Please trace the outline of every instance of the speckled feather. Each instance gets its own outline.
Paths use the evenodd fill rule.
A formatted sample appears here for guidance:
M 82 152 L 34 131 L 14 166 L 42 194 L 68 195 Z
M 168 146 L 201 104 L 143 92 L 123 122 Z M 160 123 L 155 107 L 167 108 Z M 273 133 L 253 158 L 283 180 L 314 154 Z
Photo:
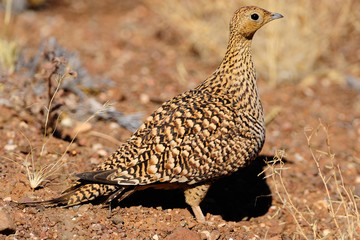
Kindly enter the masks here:
M 230 23 L 230 39 L 225 57 L 215 72 L 196 88 L 185 92 L 164 103 L 152 115 L 148 117 L 140 128 L 103 163 L 96 168 L 93 172 L 78 174 L 79 180 L 59 198 L 48 201 L 48 203 L 73 205 L 92 200 L 100 196 L 108 196 L 108 202 L 118 197 L 122 199 L 134 192 L 149 187 L 168 188 L 179 187 L 184 189 L 187 203 L 194 207 L 200 204 L 213 180 L 228 175 L 249 164 L 260 152 L 265 140 L 265 129 L 263 112 L 257 89 L 255 71 L 250 50 L 251 40 L 256 30 L 266 23 L 282 16 L 256 7 L 243 7 L 236 11 Z M 253 13 L 260 15 L 260 23 L 249 19 Z M 198 219 L 203 217 L 193 208 L 195 214 Z

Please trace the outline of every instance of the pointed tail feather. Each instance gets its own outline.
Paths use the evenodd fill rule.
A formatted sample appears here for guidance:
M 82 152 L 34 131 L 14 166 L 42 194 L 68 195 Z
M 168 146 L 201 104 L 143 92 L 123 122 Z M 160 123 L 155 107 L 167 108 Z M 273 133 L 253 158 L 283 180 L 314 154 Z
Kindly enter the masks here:
M 68 204 L 71 197 L 74 192 L 70 192 L 68 193 L 63 195 L 57 198 L 52 199 L 43 201 L 25 202 L 18 202 L 19 205 L 30 206 L 44 206 L 48 207 L 55 206 L 72 206 Z M 74 205 L 76 205 L 75 203 Z
M 109 185 L 99 184 L 86 184 L 78 182 L 68 189 L 63 192 L 66 193 L 57 198 L 45 201 L 27 202 L 18 203 L 18 204 L 28 206 L 37 206 L 41 205 L 46 206 L 72 206 L 77 205 L 81 203 L 88 202 L 93 200 L 100 196 L 105 197 L 110 195 L 115 192 L 120 192 L 125 189 L 120 186 Z

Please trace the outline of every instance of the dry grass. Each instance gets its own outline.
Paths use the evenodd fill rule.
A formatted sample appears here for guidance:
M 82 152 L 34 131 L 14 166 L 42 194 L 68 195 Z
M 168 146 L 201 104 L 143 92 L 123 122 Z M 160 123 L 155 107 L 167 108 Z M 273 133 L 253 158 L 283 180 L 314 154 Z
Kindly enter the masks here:
M 360 204 L 360 196 L 354 196 L 352 188 L 344 183 L 340 166 L 336 162 L 335 155 L 331 150 L 328 130 L 324 125 L 320 124 L 317 129 L 305 133 L 307 139 L 309 151 L 323 185 L 323 189 L 319 189 L 319 199 L 314 203 L 307 205 L 295 200 L 288 188 L 287 179 L 283 176 L 283 172 L 287 170 L 284 166 L 283 158 L 284 152 L 279 151 L 273 161 L 268 163 L 268 168 L 264 171 L 269 171 L 268 177 L 272 178 L 275 189 L 274 191 L 282 204 L 282 210 L 286 210 L 293 218 L 297 231 L 292 235 L 296 239 L 300 238 L 307 239 L 360 239 L 360 213 L 358 208 Z M 326 137 L 326 151 L 314 149 L 311 144 L 313 138 L 318 136 L 321 131 Z M 319 206 L 327 210 L 327 217 L 323 217 L 324 209 L 319 214 Z M 320 164 L 325 161 L 326 165 Z M 307 198 L 305 193 L 304 198 Z M 326 169 L 326 172 L 322 169 Z
M 40 150 L 35 149 L 32 145 L 30 140 L 23 134 L 24 137 L 27 141 L 30 147 L 30 153 L 24 158 L 19 157 L 23 163 L 21 164 L 12 159 L 5 158 L 21 166 L 25 167 L 26 173 L 29 183 L 30 188 L 35 189 L 42 183 L 57 172 L 66 162 L 66 155 L 79 133 L 81 128 L 97 115 L 102 113 L 111 106 L 107 103 L 106 103 L 97 111 L 85 120 L 75 133 L 68 145 L 61 155 L 55 160 L 49 162 L 51 163 L 45 164 L 50 160 L 45 160 L 47 151 L 46 149 L 48 142 L 53 136 L 57 129 L 57 125 L 61 117 L 62 113 L 55 114 L 54 105 L 55 100 L 58 96 L 59 91 L 62 83 L 66 78 L 76 78 L 76 73 L 72 71 L 65 60 L 58 58 L 53 55 L 51 62 L 52 67 L 48 68 L 49 74 L 47 78 L 48 92 L 48 100 L 47 104 L 44 108 L 45 117 L 44 123 L 42 144 Z M 62 67 L 65 71 L 61 74 L 58 73 Z M 53 80 L 57 84 L 53 86 Z M 52 55 L 48 53 L 43 54 Z
M 19 46 L 17 42 L 12 40 L 4 39 L 0 38 L 0 70 L 5 71 L 9 74 L 11 74 L 15 71 L 15 67 L 19 52 Z
M 65 157 L 74 141 L 79 133 L 79 131 L 77 131 L 67 146 L 65 150 L 58 159 L 53 162 L 49 164 L 44 164 L 41 160 L 45 157 L 44 153 L 46 148 L 47 141 L 52 137 L 52 134 L 48 136 L 44 134 L 44 140 L 41 149 L 40 153 L 38 155 L 34 154 L 34 149 L 29 140 L 28 142 L 30 146 L 31 151 L 30 152 L 23 161 L 23 165 L 25 166 L 27 177 L 29 181 L 29 185 L 32 189 L 36 189 L 39 185 L 57 172 L 66 162 Z M 101 110 L 90 116 L 87 120 L 82 123 L 82 126 L 86 124 L 98 114 L 99 114 L 109 107 L 106 103 Z
M 285 81 L 298 81 L 313 73 L 321 74 L 333 68 L 343 74 L 352 66 L 339 49 L 348 43 L 350 36 L 360 36 L 360 12 L 356 10 L 360 5 L 359 1 L 351 0 L 318 1 L 302 0 L 292 2 L 281 0 L 268 1 L 260 0 L 255 2 L 250 0 L 236 1 L 215 0 L 210 3 L 204 0 L 195 1 L 185 0 L 178 1 L 160 1 L 156 3 L 150 0 L 148 5 L 165 18 L 170 27 L 181 33 L 183 40 L 191 49 L 195 49 L 203 60 L 213 64 L 219 63 L 224 54 L 228 38 L 227 33 L 228 23 L 234 10 L 244 5 L 256 5 L 275 12 L 283 14 L 285 18 L 270 24 L 256 34 L 253 48 L 258 72 L 260 76 L 269 80 L 272 85 Z
M 56 75 L 56 79 L 57 86 L 52 94 L 49 86 L 49 100 L 48 104 L 45 108 L 45 113 L 46 111 L 44 130 L 43 139 L 43 143 L 39 155 L 37 156 L 34 155 L 33 147 L 31 145 L 30 141 L 28 141 L 31 150 L 30 154 L 26 156 L 25 162 L 25 166 L 27 175 L 29 182 L 30 187 L 33 189 L 37 188 L 42 182 L 54 174 L 58 169 L 62 167 L 64 163 L 64 159 L 65 155 L 73 142 L 76 136 L 71 140 L 66 149 L 57 161 L 44 166 L 41 162 L 44 157 L 44 154 L 47 142 L 49 138 L 48 134 L 47 134 L 49 122 L 50 117 L 54 100 L 60 88 L 62 82 L 65 78 L 69 77 L 73 77 L 75 75 L 70 71 L 66 71 L 62 76 Z M 56 73 L 56 69 L 55 71 L 51 73 L 48 79 L 50 83 L 52 80 L 52 76 Z M 53 128 L 54 133 L 56 129 L 56 124 Z M 30 155 L 31 161 L 27 161 Z M 35 157 L 38 160 L 34 160 Z M 50 133 L 50 138 L 52 135 Z
M 0 43 L 0 70 L 4 71 L 9 74 L 11 74 L 15 71 L 15 67 L 18 56 L 20 49 L 18 44 L 15 40 L 11 38 L 9 28 L 11 28 L 10 24 L 11 22 L 11 10 L 12 0 L 6 0 L 5 3 L 5 12 L 3 25 L 1 30 Z
M 27 177 L 29 182 L 29 186 L 33 189 L 37 188 L 42 182 L 46 180 L 62 167 L 64 163 L 64 158 L 67 152 L 74 140 L 76 135 L 68 145 L 66 149 L 60 157 L 55 161 L 47 165 L 43 163 L 45 157 L 46 147 L 49 140 L 52 136 L 56 129 L 56 124 L 62 114 L 57 115 L 59 116 L 55 123 L 55 126 L 51 126 L 54 132 L 48 135 L 49 121 L 52 121 L 50 116 L 53 110 L 53 103 L 60 89 L 61 84 L 65 78 L 73 77 L 76 75 L 70 70 L 66 71 L 61 75 L 56 74 L 60 64 L 63 64 L 64 62 L 54 58 L 53 60 L 54 68 L 55 70 L 51 72 L 47 80 L 51 83 L 53 76 L 55 76 L 56 86 L 53 92 L 51 89 L 51 85 L 49 82 L 49 97 L 48 102 L 46 106 L 44 106 L 45 112 L 44 131 L 42 145 L 39 153 L 37 153 L 32 145 L 30 140 L 23 134 L 24 137 L 27 141 L 30 147 L 30 153 L 23 160 L 20 156 L 21 161 L 22 159 L 22 164 L 20 164 L 16 161 L 11 159 L 7 159 L 17 164 L 21 165 L 25 167 Z

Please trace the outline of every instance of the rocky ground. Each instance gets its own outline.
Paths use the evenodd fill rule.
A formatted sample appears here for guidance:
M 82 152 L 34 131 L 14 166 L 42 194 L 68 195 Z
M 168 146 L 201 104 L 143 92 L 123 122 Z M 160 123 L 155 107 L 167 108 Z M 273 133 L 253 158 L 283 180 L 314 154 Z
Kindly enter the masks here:
M 37 10 L 27 10 L 17 15 L 12 32 L 24 50 L 21 64 L 13 74 L 0 74 L 0 182 L 0 239 L 252 239 L 319 239 L 323 237 L 327 239 L 360 239 L 359 197 L 360 193 L 360 110 L 359 74 L 350 79 L 340 74 L 315 75 L 296 84 L 280 84 L 274 89 L 263 78 L 258 81 L 260 94 L 268 121 L 266 142 L 259 158 L 247 168 L 215 183 L 201 205 L 208 221 L 202 225 L 196 222 L 180 191 L 148 190 L 136 193 L 120 203 L 114 203 L 110 213 L 108 207 L 95 203 L 68 208 L 18 207 L 13 201 L 46 200 L 57 196 L 70 185 L 75 173 L 91 170 L 130 136 L 137 118 L 141 122 L 162 102 L 198 84 L 215 69 L 216 65 L 202 62 L 192 50 L 181 44 L 181 38 L 173 28 L 169 28 L 165 20 L 148 8 L 144 1 L 65 1 Z M 63 67 L 62 62 L 51 61 L 51 57 L 66 50 L 73 62 L 71 66 L 84 81 L 60 90 L 54 102 L 64 113 L 58 121 L 56 109 L 50 117 L 54 123 L 59 123 L 55 136 L 47 139 L 40 166 L 50 166 L 65 152 L 61 168 L 34 190 L 30 188 L 26 172 L 32 158 L 37 162 L 43 145 L 45 114 L 44 107 L 48 102 L 47 79 L 57 65 L 61 71 L 73 72 Z M 109 101 L 117 111 L 133 118 L 98 117 L 81 125 L 92 112 L 83 110 Z M 54 55 L 47 48 L 48 58 L 42 52 L 50 37 L 58 39 Z M 70 141 L 75 135 L 79 131 L 74 143 L 68 148 Z M 359 60 L 359 52 L 354 51 L 354 59 Z

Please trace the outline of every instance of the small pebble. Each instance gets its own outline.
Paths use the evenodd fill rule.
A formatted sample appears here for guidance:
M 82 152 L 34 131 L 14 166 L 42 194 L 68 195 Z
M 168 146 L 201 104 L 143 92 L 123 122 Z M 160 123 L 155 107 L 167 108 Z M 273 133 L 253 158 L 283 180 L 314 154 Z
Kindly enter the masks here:
M 97 154 L 102 157 L 104 157 L 108 155 L 107 151 L 103 149 L 101 149 L 97 151 Z
M 101 224 L 92 224 L 90 228 L 95 231 L 98 231 L 102 229 Z
M 122 224 L 120 225 L 124 224 L 124 218 L 120 215 L 114 215 L 116 216 L 112 217 L 112 222 L 116 225 Z
M 199 234 L 194 231 L 184 228 L 178 228 L 174 231 L 163 240 L 185 240 L 183 239 L 190 240 L 201 240 L 201 238 Z
M 329 205 L 329 204 L 327 200 L 319 200 L 315 202 L 314 205 L 320 209 L 328 209 Z
M 202 231 L 201 234 L 201 239 L 204 240 L 211 239 L 211 235 L 209 231 Z
M 323 230 L 323 236 L 325 237 L 331 233 L 332 232 L 328 229 L 324 229 L 326 230 Z
M 220 232 L 217 230 L 215 230 L 211 232 L 211 238 L 209 239 L 214 240 L 215 240 L 219 239 L 220 235 Z
M 2 200 L 5 202 L 10 202 L 12 199 L 10 196 L 8 197 L 6 197 Z
M 9 144 L 8 144 L 4 146 L 4 150 L 9 151 L 14 151 L 16 149 L 17 145 Z
M 103 149 L 103 145 L 99 143 L 96 143 L 92 145 L 92 149 L 95 151 L 102 149 Z
M 94 158 L 90 158 L 90 163 L 94 165 L 98 165 L 100 163 L 100 159 Z
M 22 121 L 21 121 L 19 125 L 20 129 L 21 128 L 27 129 L 28 128 L 28 124 L 26 122 Z
M 220 228 L 226 225 L 225 221 L 224 223 L 222 223 L 218 224 L 218 228 Z
M 74 123 L 72 119 L 68 117 L 65 117 L 60 123 L 62 126 L 67 127 L 72 127 Z
M 140 96 L 140 100 L 142 104 L 146 104 L 149 103 L 150 99 L 149 95 L 145 94 L 141 94 Z
M 76 126 L 73 130 L 73 133 L 74 135 L 79 133 L 83 133 L 88 131 L 92 129 L 92 125 L 90 123 L 86 122 L 82 123 L 81 123 Z
M 356 176 L 355 181 L 356 184 L 360 184 L 360 176 Z
M 118 129 L 121 127 L 117 124 L 119 123 L 112 122 L 109 124 L 109 128 L 112 129 Z
M 0 234 L 7 235 L 9 235 L 15 233 L 16 229 L 13 220 L 9 214 L 2 209 L 4 208 L 0 208 Z

